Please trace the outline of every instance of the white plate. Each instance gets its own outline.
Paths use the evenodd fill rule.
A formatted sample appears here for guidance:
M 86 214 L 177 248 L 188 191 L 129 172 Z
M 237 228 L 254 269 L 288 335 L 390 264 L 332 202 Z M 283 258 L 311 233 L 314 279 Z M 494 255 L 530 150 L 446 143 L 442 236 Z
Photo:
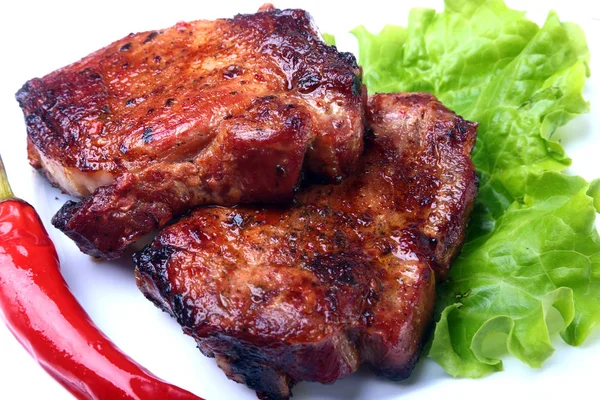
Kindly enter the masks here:
M 182 334 L 177 323 L 145 300 L 134 284 L 132 263 L 128 260 L 99 263 L 80 253 L 74 245 L 50 225 L 50 218 L 67 199 L 28 166 L 25 148 L 25 127 L 14 94 L 27 79 L 42 76 L 132 32 L 168 27 L 181 20 L 208 19 L 231 16 L 239 12 L 254 12 L 262 1 L 236 2 L 162 1 L 41 2 L 13 1 L 4 6 L 0 19 L 0 37 L 2 41 L 2 71 L 0 75 L 0 107 L 2 111 L 1 150 L 15 194 L 30 202 L 38 209 L 58 249 L 64 275 L 75 295 L 101 329 L 124 351 L 159 376 L 208 399 L 255 399 L 254 393 L 245 387 L 228 380 L 211 359 L 201 356 L 192 339 Z M 378 379 L 365 370 L 332 385 L 301 383 L 294 388 L 294 398 L 411 399 L 440 395 L 451 398 L 511 396 L 519 398 L 544 395 L 553 398 L 596 392 L 597 361 L 600 357 L 600 333 L 596 331 L 583 347 L 571 348 L 555 337 L 556 353 L 540 370 L 533 370 L 514 360 L 505 360 L 506 371 L 479 380 L 453 379 L 431 360 L 422 360 L 411 378 L 402 384 Z M 385 23 L 406 24 L 408 10 L 415 5 L 442 9 L 441 1 L 406 0 L 392 7 L 384 2 L 371 0 L 358 4 L 317 1 L 277 1 L 279 8 L 300 7 L 310 11 L 322 31 L 335 34 L 342 50 L 356 51 L 356 42 L 346 31 L 362 23 L 375 32 Z M 20 346 L 4 326 L 0 323 L 0 399 L 67 399 L 71 397 L 62 387 L 51 379 Z M 600 124 L 599 63 L 593 57 L 591 67 L 593 74 L 587 83 L 585 97 L 593 102 L 591 113 L 576 120 L 562 130 L 569 133 L 563 143 L 575 161 L 570 171 L 591 180 L 600 175 Z M 542 24 L 549 9 L 556 9 L 563 20 L 577 22 L 586 31 L 592 56 L 600 57 L 600 12 L 594 2 L 583 0 L 537 2 L 509 0 L 509 6 L 530 11 L 527 16 Z

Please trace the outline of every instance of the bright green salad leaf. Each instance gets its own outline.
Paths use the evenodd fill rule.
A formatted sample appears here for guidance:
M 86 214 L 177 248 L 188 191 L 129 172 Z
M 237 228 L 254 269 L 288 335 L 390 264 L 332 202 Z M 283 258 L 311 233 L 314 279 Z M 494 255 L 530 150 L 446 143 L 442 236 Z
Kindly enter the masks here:
M 540 175 L 530 174 L 524 186 L 524 197 L 512 203 L 504 214 L 496 220 L 492 233 L 484 238 L 471 234 L 459 258 L 452 267 L 451 279 L 439 289 L 440 305 L 448 305 L 442 314 L 442 324 L 438 324 L 429 355 L 454 375 L 476 377 L 501 369 L 500 360 L 488 353 L 506 350 L 531 366 L 538 367 L 553 353 L 547 321 L 551 306 L 558 310 L 563 321 L 561 335 L 570 344 L 579 345 L 595 326 L 600 323 L 600 239 L 594 225 L 596 211 L 591 197 L 586 194 L 589 186 L 583 179 L 554 172 L 547 172 Z M 505 341 L 492 341 L 500 336 Z
M 477 377 L 502 369 L 501 355 L 507 351 L 531 366 L 538 367 L 552 354 L 551 333 L 558 330 L 565 342 L 579 345 L 600 322 L 600 242 L 594 225 L 596 211 L 600 209 L 600 180 L 589 184 L 579 177 L 567 176 L 561 173 L 570 163 L 562 147 L 551 138 L 557 128 L 590 108 L 582 96 L 584 82 L 589 73 L 589 55 L 584 34 L 576 24 L 562 23 L 552 11 L 542 28 L 525 18 L 524 13 L 510 9 L 500 0 L 446 0 L 444 13 L 418 8 L 411 11 L 407 27 L 387 26 L 378 34 L 371 34 L 361 26 L 352 31 L 359 41 L 359 61 L 364 70 L 364 80 L 370 92 L 425 91 L 433 93 L 447 106 L 466 118 L 479 122 L 477 143 L 473 155 L 480 182 L 478 199 L 461 255 L 453 264 L 449 281 L 439 288 L 439 316 L 429 354 L 453 376 Z
M 327 44 L 331 46 L 335 46 L 336 44 L 335 38 L 334 35 L 326 33 L 324 33 L 322 34 L 324 42 Z

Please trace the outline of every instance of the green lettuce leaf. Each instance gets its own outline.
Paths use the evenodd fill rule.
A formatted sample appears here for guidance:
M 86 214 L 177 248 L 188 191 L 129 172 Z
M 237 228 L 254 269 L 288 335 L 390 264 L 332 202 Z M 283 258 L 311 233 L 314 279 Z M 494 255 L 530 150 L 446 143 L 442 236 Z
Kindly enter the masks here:
M 370 92 L 425 91 L 433 93 L 447 106 L 466 118 L 479 122 L 477 143 L 472 156 L 480 180 L 479 193 L 463 251 L 452 267 L 449 281 L 438 289 L 439 315 L 429 355 L 453 375 L 476 377 L 501 369 L 500 355 L 507 351 L 531 366 L 538 367 L 552 354 L 551 336 L 553 328 L 561 324 L 561 336 L 568 344 L 579 345 L 600 322 L 600 307 L 594 307 L 600 299 L 600 241 L 594 226 L 596 211 L 600 209 L 600 182 L 589 184 L 582 179 L 560 174 L 571 163 L 563 148 L 551 138 L 556 130 L 581 113 L 589 111 L 589 106 L 582 96 L 583 85 L 589 73 L 589 55 L 584 34 L 576 24 L 562 23 L 552 11 L 542 27 L 528 20 L 522 12 L 510 9 L 500 0 L 445 0 L 445 12 L 416 8 L 409 13 L 408 28 L 388 25 L 378 34 L 371 34 L 363 26 L 352 30 L 359 42 L 359 61 L 364 71 L 364 80 Z
M 322 35 L 325 43 L 331 46 L 335 46 L 336 44 L 335 38 L 334 35 L 327 33 L 323 33 Z
M 513 202 L 506 212 L 496 220 L 493 233 L 486 238 L 471 237 L 464 247 L 461 255 L 452 268 L 451 279 L 439 289 L 440 306 L 447 305 L 437 326 L 429 355 L 453 375 L 476 377 L 501 369 L 502 365 L 497 355 L 506 350 L 532 367 L 539 367 L 553 352 L 547 321 L 552 306 L 558 311 L 563 322 L 560 333 L 567 343 L 579 345 L 600 322 L 600 239 L 594 225 L 596 211 L 592 199 L 587 193 L 589 186 L 583 179 L 554 172 L 547 172 L 540 175 L 529 175 L 522 200 Z

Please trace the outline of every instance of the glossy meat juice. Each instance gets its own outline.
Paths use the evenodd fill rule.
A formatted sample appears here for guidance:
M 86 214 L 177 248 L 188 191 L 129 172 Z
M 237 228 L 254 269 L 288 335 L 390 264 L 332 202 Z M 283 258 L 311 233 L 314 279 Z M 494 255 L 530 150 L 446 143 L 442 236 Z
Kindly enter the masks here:
M 445 279 L 452 259 L 456 256 L 464 239 L 466 225 L 477 192 L 475 171 L 470 156 L 475 140 L 476 124 L 464 120 L 446 108 L 430 94 L 379 94 L 370 98 L 367 114 L 370 129 L 357 173 L 339 184 L 313 185 L 300 191 L 293 206 L 271 207 L 199 208 L 176 223 L 163 229 L 151 244 L 135 256 L 138 285 L 147 298 L 177 319 L 185 333 L 195 338 L 201 351 L 216 360 L 229 378 L 247 385 L 265 399 L 285 399 L 291 397 L 291 386 L 302 380 L 330 383 L 357 370 L 361 363 L 369 364 L 377 373 L 394 380 L 404 379 L 412 372 L 432 320 L 436 281 Z
M 31 79 L 16 95 L 23 110 L 28 134 L 29 161 L 65 192 L 84 198 L 80 203 L 68 202 L 55 216 L 52 223 L 75 241 L 84 253 L 107 259 L 119 257 L 127 246 L 143 235 L 161 227 L 171 219 L 198 205 L 233 205 L 239 203 L 285 203 L 290 202 L 304 170 L 329 181 L 339 181 L 354 171 L 363 148 L 365 89 L 361 82 L 361 71 L 352 55 L 340 52 L 323 42 L 307 12 L 300 10 L 279 10 L 266 7 L 259 13 L 212 21 L 183 22 L 166 29 L 130 35 L 70 65 L 41 78 Z

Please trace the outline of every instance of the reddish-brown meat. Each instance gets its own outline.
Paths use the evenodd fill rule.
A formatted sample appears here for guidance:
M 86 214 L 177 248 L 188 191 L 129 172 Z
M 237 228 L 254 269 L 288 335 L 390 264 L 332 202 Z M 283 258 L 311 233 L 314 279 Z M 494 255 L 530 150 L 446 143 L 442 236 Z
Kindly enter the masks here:
M 264 12 L 222 20 L 181 23 L 168 29 L 131 35 L 45 77 L 27 82 L 16 96 L 24 112 L 28 133 L 28 151 L 31 164 L 42 169 L 51 181 L 70 194 L 87 197 L 80 203 L 67 202 L 52 222 L 74 240 L 85 253 L 105 258 L 118 257 L 126 246 L 144 234 L 164 225 L 169 219 L 199 204 L 233 205 L 237 203 L 290 201 L 303 168 L 335 182 L 352 172 L 362 151 L 365 97 L 359 69 L 352 54 L 338 52 L 322 41 L 307 13 L 300 10 L 278 10 L 263 6 Z
M 230 379 L 244 383 L 266 399 L 284 399 L 291 396 L 290 387 L 302 380 L 330 383 L 353 372 L 364 362 L 380 374 L 398 380 L 408 376 L 416 363 L 424 336 L 431 322 L 435 295 L 435 276 L 443 279 L 464 238 L 466 223 L 476 195 L 476 177 L 470 155 L 475 139 L 476 125 L 457 116 L 428 94 L 375 95 L 369 100 L 368 119 L 371 130 L 358 173 L 338 185 L 311 186 L 298 195 L 296 204 L 288 208 L 202 208 L 161 231 L 155 240 L 135 257 L 138 286 L 149 299 L 176 318 L 185 332 L 195 338 L 202 353 L 214 358 Z

